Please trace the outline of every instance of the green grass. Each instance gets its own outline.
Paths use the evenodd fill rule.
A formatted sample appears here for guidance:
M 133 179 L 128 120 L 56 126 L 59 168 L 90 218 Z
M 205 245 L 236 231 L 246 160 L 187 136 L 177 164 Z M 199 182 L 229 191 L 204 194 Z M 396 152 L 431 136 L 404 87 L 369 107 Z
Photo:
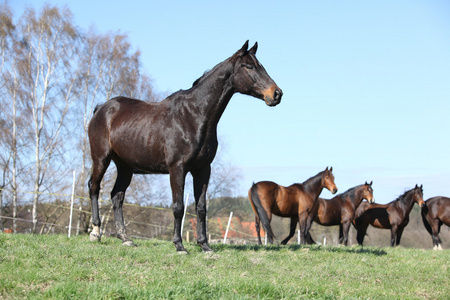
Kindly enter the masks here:
M 90 243 L 87 236 L 69 238 L 59 235 L 24 235 L 0 234 L 0 299 L 30 298 L 35 299 L 292 299 L 310 298 L 331 299 L 339 298 L 352 299 L 418 299 L 429 298 L 448 299 L 450 292 L 449 250 L 439 251 L 398 248 L 360 248 L 308 246 L 273 246 L 269 247 L 247 246 L 211 245 L 216 252 L 212 255 L 201 253 L 197 245 L 185 243 L 190 255 L 178 255 L 171 242 L 159 240 L 136 240 L 137 248 L 122 247 L 120 239 L 106 238 L 100 243 Z

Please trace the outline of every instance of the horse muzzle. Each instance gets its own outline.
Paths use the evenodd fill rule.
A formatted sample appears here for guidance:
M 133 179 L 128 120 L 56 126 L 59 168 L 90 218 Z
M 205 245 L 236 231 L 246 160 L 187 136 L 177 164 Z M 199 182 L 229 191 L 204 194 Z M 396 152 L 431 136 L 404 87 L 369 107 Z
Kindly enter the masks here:
M 283 94 L 282 90 L 276 87 L 276 88 L 269 89 L 270 92 L 266 93 L 264 93 L 264 100 L 267 105 L 272 107 L 278 105 L 281 101 L 281 99 Z

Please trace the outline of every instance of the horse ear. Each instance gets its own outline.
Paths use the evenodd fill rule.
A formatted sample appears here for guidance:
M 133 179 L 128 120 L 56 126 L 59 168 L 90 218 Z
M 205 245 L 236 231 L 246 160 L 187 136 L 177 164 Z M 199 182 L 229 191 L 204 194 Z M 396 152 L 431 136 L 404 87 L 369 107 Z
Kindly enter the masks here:
M 420 187 L 421 190 L 423 190 L 423 183 Z
M 249 51 L 249 53 L 255 55 L 258 47 L 258 43 L 256 41 L 254 45 Z
M 248 48 L 249 40 L 247 40 L 242 47 L 238 52 L 240 56 L 242 56 L 246 54 Z
M 325 170 L 326 171 L 328 171 L 328 165 Z
M 373 182 L 372 180 L 371 183 L 368 185 L 372 186 Z
M 333 167 L 331 165 L 330 172 L 332 172 L 333 171 Z
M 418 187 L 417 183 L 415 186 L 415 189 L 419 188 Z

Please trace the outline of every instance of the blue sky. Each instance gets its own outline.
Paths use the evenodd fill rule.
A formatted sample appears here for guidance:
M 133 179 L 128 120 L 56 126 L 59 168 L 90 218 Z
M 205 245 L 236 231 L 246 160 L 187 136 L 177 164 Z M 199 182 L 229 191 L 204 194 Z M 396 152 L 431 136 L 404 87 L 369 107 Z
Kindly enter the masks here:
M 155 86 L 161 92 L 171 92 L 189 88 L 194 80 L 239 49 L 247 39 L 260 45 L 256 56 L 284 92 L 281 104 L 271 109 L 258 99 L 236 94 L 232 99 L 219 124 L 219 136 L 225 147 L 226 160 L 240 168 L 243 176 L 239 194 L 245 195 L 252 182 L 269 179 L 285 186 L 303 181 L 329 166 L 333 168 L 339 192 L 373 179 L 375 201 L 386 204 L 416 184 L 424 184 L 424 199 L 439 195 L 450 196 L 450 123 L 448 119 L 450 112 L 450 2 L 446 1 L 248 1 L 58 1 L 14 0 L 9 3 L 18 17 L 27 5 L 39 10 L 45 2 L 66 6 L 73 12 L 75 23 L 83 30 L 94 24 L 98 32 L 119 31 L 128 34 L 134 47 L 141 51 L 144 68 L 153 77 Z M 323 198 L 332 198 L 331 192 L 323 191 Z

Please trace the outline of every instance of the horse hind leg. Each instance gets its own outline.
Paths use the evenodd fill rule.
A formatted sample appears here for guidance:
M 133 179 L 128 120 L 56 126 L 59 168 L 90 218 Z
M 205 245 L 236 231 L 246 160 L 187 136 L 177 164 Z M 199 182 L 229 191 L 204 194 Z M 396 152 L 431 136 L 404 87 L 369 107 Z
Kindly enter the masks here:
M 99 213 L 99 209 L 98 202 L 99 195 L 101 182 L 106 171 L 109 165 L 111 160 L 109 156 L 105 156 L 104 158 L 98 158 L 93 155 L 93 167 L 91 177 L 88 184 L 90 197 L 91 201 L 92 219 L 92 224 L 93 228 L 90 234 L 90 242 L 99 242 L 101 239 L 101 232 L 100 228 L 101 224 Z
M 357 241 L 360 246 L 363 246 L 364 237 L 365 237 L 367 231 L 368 225 L 369 224 L 355 224 L 355 227 L 357 231 Z
M 127 236 L 123 216 L 123 208 L 122 210 L 125 194 L 125 192 L 129 185 L 131 181 L 133 173 L 132 170 L 126 167 L 121 167 L 120 164 L 117 168 L 117 176 L 115 184 L 113 189 L 111 193 L 111 200 L 113 205 L 115 220 L 115 225 L 117 233 L 117 237 L 123 241 L 122 245 L 131 246 L 136 246 L 131 239 Z
M 436 223 L 432 224 L 432 233 L 433 245 L 433 250 L 442 250 L 441 241 L 439 236 L 440 230 L 442 223 L 440 222 L 434 222 Z

